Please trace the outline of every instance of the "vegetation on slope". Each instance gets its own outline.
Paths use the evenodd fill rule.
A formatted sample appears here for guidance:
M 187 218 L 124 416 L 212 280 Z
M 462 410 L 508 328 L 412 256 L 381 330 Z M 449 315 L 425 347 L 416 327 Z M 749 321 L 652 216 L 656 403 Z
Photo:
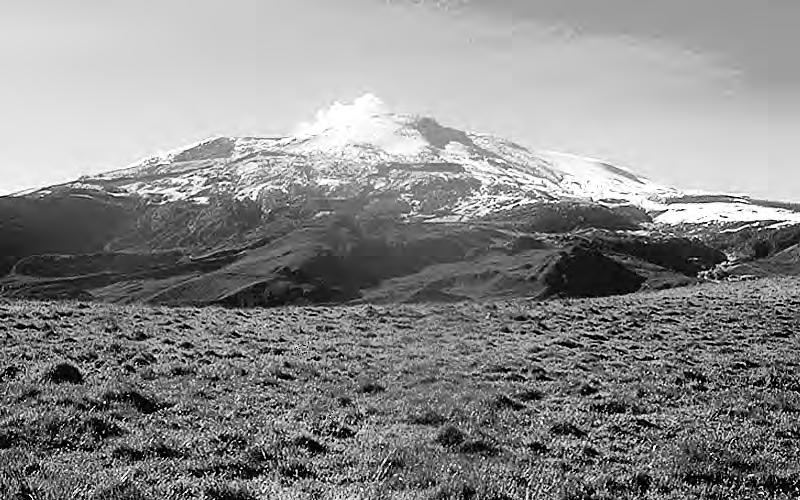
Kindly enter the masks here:
M 542 297 L 555 295 L 577 297 L 632 293 L 645 284 L 653 289 L 691 283 L 699 270 L 711 268 L 725 257 L 721 253 L 695 241 L 684 239 L 652 239 L 628 236 L 612 231 L 587 231 L 557 235 L 525 232 L 519 227 L 482 223 L 407 223 L 387 218 L 329 215 L 298 227 L 279 223 L 271 228 L 275 231 L 240 246 L 223 245 L 221 249 L 193 257 L 185 250 L 93 253 L 81 255 L 35 255 L 20 260 L 0 285 L 5 295 L 20 298 L 77 298 L 86 300 L 147 302 L 175 305 L 279 306 L 288 304 L 341 303 L 353 300 L 398 301 L 444 301 L 522 296 Z
M 797 498 L 800 492 L 800 282 L 789 279 L 703 286 L 600 299 L 419 305 L 325 307 L 240 310 L 118 306 L 114 305 L 0 301 L 0 497 L 26 499 L 410 499 L 726 499 Z

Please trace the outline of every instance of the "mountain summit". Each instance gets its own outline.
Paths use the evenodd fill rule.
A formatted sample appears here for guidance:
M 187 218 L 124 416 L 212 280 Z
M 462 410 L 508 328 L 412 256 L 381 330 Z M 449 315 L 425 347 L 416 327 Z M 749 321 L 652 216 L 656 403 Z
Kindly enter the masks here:
M 580 201 L 612 206 L 632 205 L 649 213 L 655 222 L 667 224 L 770 220 L 781 221 L 800 221 L 800 215 L 780 207 L 761 206 L 744 197 L 689 195 L 678 189 L 662 186 L 620 167 L 596 159 L 545 151 L 534 151 L 513 142 L 487 134 L 463 131 L 443 125 L 433 118 L 393 112 L 377 96 L 367 94 L 348 104 L 337 103 L 317 113 L 315 119 L 298 127 L 291 135 L 278 137 L 218 137 L 140 161 L 128 168 L 93 176 L 62 186 L 136 197 L 154 205 L 179 201 L 204 204 L 219 196 L 254 200 L 270 208 L 309 197 L 339 199 L 365 196 L 382 200 L 384 207 L 391 199 L 402 217 L 447 220 L 468 220 L 528 205 L 545 202 Z M 43 195 L 53 191 L 50 187 L 37 193 Z
M 349 104 L 335 103 L 329 108 L 318 112 L 315 121 L 301 125 L 292 136 L 292 142 L 298 144 L 300 150 L 324 152 L 332 154 L 341 153 L 354 148 L 368 148 L 391 156 L 408 157 L 417 157 L 432 145 L 414 125 L 419 119 L 412 116 L 393 113 L 382 100 L 372 94 L 366 94 Z

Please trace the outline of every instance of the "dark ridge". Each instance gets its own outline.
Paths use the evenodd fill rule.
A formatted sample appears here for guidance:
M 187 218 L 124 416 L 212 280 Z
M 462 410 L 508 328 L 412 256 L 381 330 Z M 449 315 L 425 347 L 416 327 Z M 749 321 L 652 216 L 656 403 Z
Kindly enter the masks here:
M 752 204 L 769 208 L 779 208 L 797 212 L 800 212 L 800 203 L 794 202 L 771 201 L 767 200 L 755 199 L 750 199 Z
M 543 274 L 543 281 L 548 286 L 547 295 L 553 295 L 573 297 L 593 297 L 631 293 L 639 290 L 646 279 L 617 262 L 607 257 L 594 248 L 582 245 L 578 245 L 561 252 L 558 258 L 547 269 Z
M 640 184 L 644 184 L 644 182 L 638 177 L 632 173 L 618 167 L 602 162 L 598 162 L 598 164 L 615 174 L 626 178 Z
M 699 240 L 686 238 L 647 238 L 635 236 L 601 235 L 592 240 L 601 248 L 608 251 L 626 254 L 688 276 L 696 276 L 700 272 L 711 268 L 727 260 L 726 255 L 721 251 L 711 247 Z
M 488 222 L 513 224 L 515 228 L 528 232 L 557 233 L 565 233 L 581 229 L 592 228 L 615 230 L 635 230 L 640 228 L 642 223 L 651 221 L 650 217 L 642 210 L 632 206 L 610 207 L 595 204 L 572 202 L 557 202 L 527 205 L 485 216 L 482 220 Z
M 214 159 L 227 158 L 231 156 L 235 146 L 235 140 L 225 137 L 213 139 L 186 150 L 176 155 L 173 161 L 178 162 L 194 161 Z
M 394 162 L 387 165 L 387 169 L 401 170 L 415 172 L 433 172 L 456 173 L 464 173 L 465 171 L 462 165 L 454 163 L 442 162 L 407 163 Z
M 669 198 L 666 202 L 669 204 L 684 203 L 713 203 L 717 202 L 726 203 L 745 203 L 750 204 L 752 200 L 748 198 L 729 195 L 685 195 L 685 196 Z

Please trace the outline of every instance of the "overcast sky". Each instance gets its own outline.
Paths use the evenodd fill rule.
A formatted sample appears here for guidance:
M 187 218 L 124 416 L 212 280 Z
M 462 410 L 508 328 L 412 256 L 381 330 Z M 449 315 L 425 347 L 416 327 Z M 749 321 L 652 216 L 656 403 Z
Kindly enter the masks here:
M 397 110 L 432 115 L 447 125 L 506 136 L 529 146 L 605 158 L 661 182 L 681 187 L 742 192 L 778 199 L 800 200 L 800 168 L 793 150 L 800 137 L 800 65 L 795 52 L 800 45 L 800 0 L 169 0 L 0 0 L 0 192 L 9 192 L 124 166 L 150 154 L 214 135 L 286 133 L 335 100 L 348 101 L 372 91 Z

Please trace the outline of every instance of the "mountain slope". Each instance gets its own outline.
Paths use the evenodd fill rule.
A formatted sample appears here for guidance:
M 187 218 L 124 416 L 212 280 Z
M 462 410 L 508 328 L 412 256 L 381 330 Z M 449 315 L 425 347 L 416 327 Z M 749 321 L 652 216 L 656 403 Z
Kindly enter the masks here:
M 562 294 L 579 296 L 627 292 L 645 286 L 681 283 L 725 259 L 720 253 L 704 247 L 698 265 L 685 262 L 686 255 L 694 255 L 697 243 L 679 238 L 688 234 L 702 238 L 756 224 L 767 229 L 800 223 L 800 213 L 791 205 L 757 201 L 737 196 L 688 193 L 652 182 L 625 169 L 598 160 L 560 153 L 536 151 L 498 137 L 454 129 L 427 117 L 394 113 L 369 94 L 349 104 L 336 104 L 285 137 L 219 137 L 145 159 L 129 167 L 0 200 L 0 273 L 10 273 L 0 284 L 5 293 L 16 296 L 84 297 L 118 301 L 139 300 L 167 303 L 270 305 L 297 301 L 343 301 L 363 298 L 428 296 L 440 298 Z M 586 237 L 573 234 L 591 228 L 655 238 L 649 245 L 660 250 L 642 253 L 641 248 L 590 242 L 589 254 L 574 250 Z M 551 258 L 570 261 L 569 270 L 582 269 L 569 282 L 582 284 L 574 288 L 545 279 L 546 269 L 537 274 L 516 272 L 522 260 L 535 267 Z M 525 256 L 490 249 L 511 245 L 522 237 L 540 239 L 540 233 L 567 235 Z M 583 278 L 592 273 L 636 285 L 616 287 Z M 331 239 L 330 230 L 343 220 L 358 232 Z M 410 296 L 381 289 L 381 283 L 410 290 Z M 52 276 L 54 267 L 79 270 L 68 276 Z M 465 276 L 462 281 L 435 277 L 448 272 Z M 472 277 L 469 266 L 480 266 L 484 271 Z M 173 261 L 164 263 L 164 251 L 173 252 Z M 432 237 L 445 252 L 426 244 Z M 635 278 L 616 268 L 620 265 L 641 278 Z M 661 246 L 663 238 L 678 242 Z M 665 258 L 663 248 L 677 256 Z M 450 252 L 453 242 L 464 246 Z
M 642 287 L 663 288 L 692 283 L 698 271 L 710 268 L 724 260 L 724 255 L 694 241 L 673 239 L 663 241 L 623 238 L 613 230 L 600 234 L 580 232 L 548 235 L 516 232 L 492 225 L 411 223 L 334 218 L 328 221 L 304 226 L 272 240 L 195 257 L 179 251 L 138 254 L 120 253 L 62 256 L 35 256 L 22 259 L 0 284 L 6 296 L 21 298 L 75 298 L 116 302 L 144 302 L 173 305 L 202 305 L 215 304 L 243 307 L 359 301 L 378 302 L 420 302 L 504 298 L 519 296 L 542 298 L 553 296 L 582 297 L 631 293 Z
M 566 200 L 637 206 L 651 213 L 656 222 L 666 224 L 770 220 L 800 222 L 800 214 L 795 210 L 762 204 L 744 197 L 693 195 L 655 183 L 626 170 L 595 159 L 543 151 L 535 151 L 494 136 L 457 130 L 442 125 L 432 118 L 393 113 L 377 98 L 368 94 L 347 105 L 338 103 L 317 115 L 315 120 L 298 128 L 294 134 L 281 137 L 218 137 L 143 160 L 128 168 L 37 191 L 30 196 L 46 196 L 58 191 L 79 189 L 118 197 L 136 196 L 155 204 L 183 201 L 206 205 L 211 198 L 220 196 L 258 201 L 267 211 L 294 204 L 307 204 L 319 199 L 338 200 L 368 197 L 374 210 L 394 212 L 405 217 L 468 220 L 528 204 Z

